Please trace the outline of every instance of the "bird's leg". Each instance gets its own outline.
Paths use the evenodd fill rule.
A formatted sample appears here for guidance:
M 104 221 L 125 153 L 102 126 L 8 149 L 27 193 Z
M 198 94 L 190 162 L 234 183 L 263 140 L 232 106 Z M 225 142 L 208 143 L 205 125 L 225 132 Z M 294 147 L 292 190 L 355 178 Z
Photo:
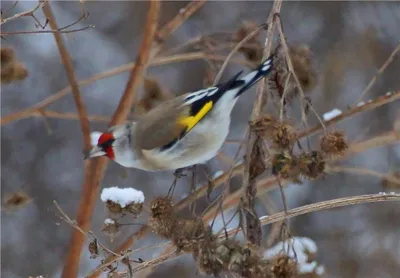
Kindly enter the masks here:
M 184 171 L 189 168 L 187 167 L 185 168 L 179 168 L 174 171 L 175 180 L 176 179 L 178 179 L 183 177 L 187 175 L 183 173 L 185 172 Z

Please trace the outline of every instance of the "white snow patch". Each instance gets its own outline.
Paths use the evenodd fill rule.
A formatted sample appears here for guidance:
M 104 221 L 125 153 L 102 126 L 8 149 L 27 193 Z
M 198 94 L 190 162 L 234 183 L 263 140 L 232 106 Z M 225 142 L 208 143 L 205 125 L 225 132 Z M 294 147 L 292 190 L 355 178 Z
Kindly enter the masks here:
M 115 224 L 115 221 L 113 219 L 107 218 L 104 220 L 104 224 L 109 225 Z
M 98 142 L 99 139 L 102 134 L 101 132 L 95 131 L 93 133 L 92 131 L 90 135 L 91 141 L 91 145 L 93 146 L 97 146 Z
M 336 108 L 335 108 L 331 111 L 327 112 L 323 114 L 323 117 L 325 121 L 328 121 L 335 117 L 340 115 L 342 112 L 342 111 Z
M 358 107 L 365 105 L 365 103 L 366 102 L 362 101 L 358 103 L 357 106 Z
M 214 173 L 212 177 L 213 180 L 218 178 L 218 177 L 222 176 L 224 172 L 222 171 L 218 171 Z
M 264 215 L 266 216 L 262 216 L 258 219 L 261 221 L 268 218 L 268 215 Z
M 265 251 L 264 256 L 267 260 L 277 255 L 283 251 L 288 252 L 287 255 L 295 260 L 297 258 L 298 269 L 300 273 L 305 273 L 314 272 L 320 272 L 321 274 L 325 271 L 323 266 L 318 266 L 317 262 L 308 262 L 308 257 L 307 252 L 312 253 L 316 253 L 318 249 L 316 243 L 312 240 L 308 238 L 304 237 L 294 237 L 285 241 L 277 243 L 276 245 Z
M 101 195 L 101 199 L 103 202 L 107 202 L 109 200 L 115 203 L 117 203 L 123 208 L 132 203 L 143 203 L 144 201 L 144 195 L 142 191 L 137 190 L 133 188 L 126 188 L 110 187 L 108 188 L 104 188 L 102 191 Z

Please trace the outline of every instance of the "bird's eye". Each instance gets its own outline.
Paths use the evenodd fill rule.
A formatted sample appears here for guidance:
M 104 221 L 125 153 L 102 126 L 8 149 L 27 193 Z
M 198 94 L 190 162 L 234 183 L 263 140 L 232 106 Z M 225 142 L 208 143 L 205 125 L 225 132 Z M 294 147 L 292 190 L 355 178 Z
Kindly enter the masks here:
M 99 145 L 101 147 L 105 150 L 112 146 L 113 142 L 114 144 L 115 139 L 108 139 L 110 140 L 106 141 Z

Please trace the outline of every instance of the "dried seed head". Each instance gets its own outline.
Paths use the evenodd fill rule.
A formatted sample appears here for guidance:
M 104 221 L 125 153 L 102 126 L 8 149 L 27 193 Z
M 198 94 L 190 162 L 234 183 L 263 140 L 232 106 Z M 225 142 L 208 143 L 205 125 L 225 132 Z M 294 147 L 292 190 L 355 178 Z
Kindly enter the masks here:
M 99 254 L 99 250 L 97 240 L 98 239 L 94 238 L 93 241 L 90 242 L 88 246 L 88 249 L 91 255 L 90 258 L 93 259 L 97 258 Z
M 331 132 L 324 135 L 321 140 L 320 144 L 321 150 L 325 153 L 329 155 L 343 155 L 344 152 L 348 149 L 348 145 L 344 136 L 344 133 L 339 131 L 334 131 L 336 132 Z
M 294 70 L 298 78 L 304 92 L 308 92 L 314 88 L 317 82 L 317 77 L 316 73 L 312 67 L 312 60 L 311 62 L 312 53 L 307 45 L 302 44 L 302 45 L 290 47 L 289 51 L 291 58 Z
M 258 39 L 258 35 L 257 34 L 251 38 L 247 41 L 247 45 L 243 46 L 239 49 L 240 52 L 244 54 L 247 59 L 248 60 L 252 62 L 258 62 L 262 59 L 263 55 L 263 49 L 261 44 Z M 239 43 L 241 41 L 245 38 L 258 27 L 255 23 L 251 22 L 247 22 L 245 21 L 235 35 L 234 39 L 234 43 L 235 42 Z
M 175 234 L 179 231 L 178 220 L 174 213 L 172 203 L 168 197 L 156 197 L 150 204 L 150 209 L 151 215 L 148 224 L 156 234 L 157 234 L 168 239 L 172 239 Z
M 1 69 L 3 69 L 7 67 L 15 62 L 15 54 L 13 49 L 9 47 L 1 47 L 0 52 L 0 59 Z
M 285 179 L 292 178 L 296 177 L 298 175 L 297 158 L 290 153 L 288 152 L 283 152 L 276 154 L 272 159 L 272 174 L 278 176 L 279 176 Z
M 173 214 L 173 206 L 169 197 L 156 197 L 150 204 L 150 208 L 152 217 L 157 218 L 167 216 L 169 216 Z
M 21 81 L 28 77 L 28 71 L 22 63 L 16 63 L 14 66 L 14 75 L 13 77 L 15 81 Z
M 260 175 L 266 170 L 266 166 L 264 160 L 264 151 L 262 145 L 262 141 L 257 138 L 255 143 L 254 143 L 250 158 L 250 166 L 249 177 L 250 181 L 254 180 L 256 178 Z
M 108 210 L 111 214 L 122 214 L 123 210 L 123 209 L 119 203 L 114 202 L 110 200 L 107 200 L 106 202 L 106 206 Z
M 102 230 L 109 238 L 112 242 L 116 236 L 117 237 L 119 235 L 120 231 L 120 224 L 114 219 L 107 218 L 106 220 L 105 218 L 104 224 Z
M 152 78 L 145 78 L 144 81 L 144 97 L 137 102 L 135 113 L 138 115 L 143 114 L 147 112 L 155 107 L 162 102 L 167 100 L 168 98 L 166 94 L 161 87 L 156 79 Z
M 260 137 L 264 138 L 270 136 L 274 129 L 274 126 L 276 126 L 278 122 L 275 117 L 274 117 L 270 115 L 262 115 L 262 116 L 255 120 L 251 122 L 250 121 L 250 126 L 253 131 Z
M 177 225 L 178 229 L 175 229 L 175 233 L 172 234 L 172 241 L 178 250 L 182 250 L 186 252 L 192 252 L 195 256 L 199 251 L 199 246 L 206 241 L 210 241 L 213 237 L 212 235 L 212 231 L 210 227 L 205 225 L 201 219 L 191 220 L 186 220 L 182 219 L 177 221 Z
M 141 213 L 143 209 L 143 203 L 138 203 L 132 202 L 123 209 L 130 213 L 135 217 Z
M 276 125 L 274 130 L 272 134 L 272 140 L 275 147 L 279 149 L 290 149 L 295 141 L 296 139 L 296 135 L 292 126 L 286 123 L 278 123 L 280 124 Z
M 310 179 L 315 179 L 319 177 L 324 174 L 323 173 L 325 168 L 325 161 L 323 156 L 321 152 L 319 151 L 312 151 L 309 153 L 304 153 L 300 155 L 298 160 L 300 172 L 303 177 Z
M 272 258 L 271 257 L 270 264 L 271 264 L 270 269 L 270 273 L 272 278 L 286 278 L 297 277 L 297 265 L 295 261 L 291 258 L 284 254 L 279 254 Z
M 4 194 L 3 202 L 2 205 L 5 210 L 7 210 L 11 211 L 19 209 L 23 207 L 32 201 L 31 197 L 26 193 L 22 191 L 21 191 L 10 194 Z
M 216 252 L 217 244 L 213 241 L 212 241 L 204 243 L 201 247 L 200 245 L 198 256 L 196 257 L 198 269 L 200 273 L 208 275 L 212 275 L 218 277 L 224 269 L 223 263 L 219 261 Z
M 1 83 L 3 84 L 7 84 L 11 83 L 15 81 L 20 81 L 25 79 L 28 75 L 28 71 L 25 66 L 21 63 L 18 63 L 15 58 L 14 50 L 10 48 L 6 47 L 1 49 Z

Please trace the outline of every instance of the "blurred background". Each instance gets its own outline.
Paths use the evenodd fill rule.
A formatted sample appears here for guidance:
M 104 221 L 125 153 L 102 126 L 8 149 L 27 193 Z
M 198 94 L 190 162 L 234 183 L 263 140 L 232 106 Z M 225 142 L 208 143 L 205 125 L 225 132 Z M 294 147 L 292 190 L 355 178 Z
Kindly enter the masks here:
M 59 277 L 70 239 L 72 228 L 58 217 L 52 200 L 56 200 L 71 218 L 75 218 L 79 203 L 83 176 L 82 137 L 78 120 L 45 118 L 37 116 L 1 125 L 1 189 L 2 199 L 17 192 L 24 192 L 32 200 L 14 209 L 1 208 L 1 267 L 2 277 L 12 278 L 34 276 Z M 345 110 L 356 101 L 365 87 L 400 41 L 400 5 L 396 2 L 317 2 L 283 2 L 281 16 L 286 37 L 291 45 L 306 44 L 313 53 L 312 59 L 318 82 L 309 92 L 314 108 L 320 115 L 335 108 Z M 291 220 L 291 234 L 312 238 L 318 245 L 317 259 L 326 268 L 326 277 L 378 277 L 382 278 L 397 277 L 400 272 L 400 203 L 380 203 L 353 206 L 308 214 Z M 80 80 L 135 60 L 141 40 L 149 3 L 137 1 L 87 1 L 84 6 L 90 14 L 87 20 L 78 23 L 72 28 L 81 28 L 93 23 L 96 27 L 63 36 L 74 64 L 76 77 Z M 12 47 L 18 60 L 24 64 L 30 75 L 22 81 L 1 86 L 1 117 L 36 104 L 69 85 L 52 33 L 8 36 L 1 40 L 1 47 Z M 273 3 L 268 1 L 209 1 L 165 41 L 165 50 L 173 48 L 199 36 L 220 33 L 236 33 L 245 21 L 259 24 L 265 21 Z M 331 199 L 354 195 L 400 190 L 393 185 L 388 189 L 377 177 L 337 173 L 320 180 L 290 185 L 284 189 L 289 208 Z M 162 89 L 176 95 L 188 91 L 200 89 L 204 84 L 208 64 L 203 59 L 150 67 L 146 76 L 156 79 Z M 158 195 L 166 194 L 173 178 L 171 172 L 147 173 L 132 169 L 127 170 L 112 162 L 108 166 L 102 186 L 131 186 L 143 191 L 147 201 Z M 89 115 L 112 116 L 128 80 L 129 71 L 80 87 Z M 392 129 L 400 107 L 398 101 L 369 112 L 360 114 L 336 125 L 344 130 L 350 142 L 359 141 Z M 342 166 L 366 168 L 385 173 L 393 172 L 400 164 L 400 148 L 398 144 L 389 147 L 373 149 L 341 162 Z M 239 101 L 233 112 L 230 139 L 242 139 L 250 117 L 255 93 L 255 88 Z M 368 94 L 365 100 L 399 89 L 400 57 L 396 57 Z M 189 255 L 158 267 L 149 277 L 179 277 L 196 277 L 194 263 Z M 99 198 L 92 222 L 92 231 L 110 247 L 116 246 L 139 227 L 135 226 L 125 227 L 122 234 L 112 243 L 100 232 L 107 213 Z M 79 2 L 54 1 L 52 7 L 59 26 L 65 26 L 76 20 L 83 14 Z M 2 32 L 36 30 L 34 18 L 28 17 L 2 24 Z M 159 27 L 171 20 L 188 1 L 163 2 Z M 60 112 L 76 112 L 71 94 L 49 106 L 49 110 Z M 86 245 L 81 260 L 80 277 L 84 276 L 99 264 L 99 260 L 90 260 Z M 33 1 L 20 1 L 5 17 L 30 9 L 37 4 Z M 180 181 L 174 195 L 176 202 L 189 193 L 187 182 Z M 135 248 L 161 242 L 160 238 L 150 235 L 138 243 Z M 245 67 L 231 63 L 224 73 L 223 80 Z M 268 194 L 281 212 L 282 208 L 279 191 Z M 160 252 L 150 250 L 139 255 L 144 260 L 155 258 Z M 105 130 L 108 123 L 92 121 L 91 130 Z M 215 160 L 207 164 L 214 173 L 221 169 L 221 163 Z M 237 146 L 229 144 L 222 150 L 232 158 Z M 15 1 L 2 1 L 3 12 L 14 5 Z M 39 9 L 36 17 L 44 23 L 44 16 Z M 312 125 L 318 121 L 311 115 L 308 123 Z M 266 33 L 261 33 L 258 39 L 262 43 Z M 237 57 L 246 59 L 240 52 Z M 147 220 L 145 215 L 138 222 Z

